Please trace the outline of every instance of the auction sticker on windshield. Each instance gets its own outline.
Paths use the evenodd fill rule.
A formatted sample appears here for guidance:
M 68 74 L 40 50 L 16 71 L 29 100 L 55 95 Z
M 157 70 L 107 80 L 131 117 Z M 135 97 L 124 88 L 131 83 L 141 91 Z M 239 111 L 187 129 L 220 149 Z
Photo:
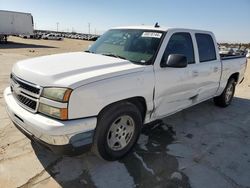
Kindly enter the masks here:
M 146 37 L 157 38 L 161 38 L 162 34 L 163 33 L 155 32 L 143 32 L 142 36 L 140 37 Z

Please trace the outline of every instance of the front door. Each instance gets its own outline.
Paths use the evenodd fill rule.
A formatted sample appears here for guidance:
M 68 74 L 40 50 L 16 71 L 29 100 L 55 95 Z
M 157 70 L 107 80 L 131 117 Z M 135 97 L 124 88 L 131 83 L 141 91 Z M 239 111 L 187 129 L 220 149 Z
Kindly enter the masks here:
M 195 102 L 198 94 L 198 79 L 199 73 L 196 66 L 192 38 L 189 32 L 179 32 L 172 34 L 168 42 L 163 56 L 160 62 L 166 61 L 170 54 L 181 54 L 187 57 L 188 62 L 188 66 L 185 68 L 178 68 L 162 67 L 155 65 L 155 94 L 154 98 L 155 106 L 154 117 L 155 119 L 160 118 L 185 108 Z

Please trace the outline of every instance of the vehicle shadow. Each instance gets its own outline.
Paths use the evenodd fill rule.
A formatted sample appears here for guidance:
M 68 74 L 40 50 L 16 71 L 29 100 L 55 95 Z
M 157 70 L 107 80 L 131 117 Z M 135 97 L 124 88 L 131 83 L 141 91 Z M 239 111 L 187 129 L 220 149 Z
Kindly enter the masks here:
M 73 157 L 56 155 L 39 145 L 34 143 L 32 145 L 37 157 L 44 168 L 55 181 L 62 187 L 151 187 L 168 187 L 173 188 L 177 187 L 190 188 L 188 176 L 179 171 L 178 156 L 173 156 L 168 153 L 168 146 L 179 142 L 180 137 L 185 137 L 187 142 L 193 142 L 200 145 L 205 143 L 197 143 L 193 137 L 202 137 L 201 133 L 202 127 L 210 125 L 214 121 L 232 124 L 239 127 L 239 124 L 246 122 L 246 113 L 250 113 L 250 100 L 236 97 L 230 107 L 222 109 L 214 106 L 211 100 L 200 104 L 168 117 L 164 119 L 164 123 L 157 123 L 143 128 L 141 135 L 136 146 L 131 153 L 121 160 L 113 162 L 107 162 L 98 158 L 90 152 L 77 156 Z M 225 129 L 221 127 L 221 134 L 223 135 Z M 38 180 L 34 179 L 32 184 L 36 184 Z M 189 134 L 191 127 L 194 131 Z M 210 128 L 218 131 L 216 127 Z M 41 179 L 40 177 L 38 182 L 42 182 Z
M 90 152 L 77 156 L 72 157 L 66 156 L 62 156 L 54 154 L 42 146 L 36 143 L 32 143 L 32 146 L 39 160 L 44 167 L 44 168 L 50 175 L 60 186 L 65 187 L 125 187 L 171 187 L 175 188 L 180 187 L 184 188 L 189 187 L 188 179 L 185 175 L 178 171 L 178 163 L 176 158 L 171 156 L 166 153 L 166 148 L 174 139 L 174 133 L 171 127 L 164 124 L 158 123 L 156 124 L 143 127 L 142 133 L 135 148 L 126 157 L 119 161 L 109 162 L 100 159 Z M 178 174 L 181 178 L 170 177 L 174 174 Z M 34 180 L 33 185 L 37 183 Z
M 0 44 L 0 49 L 8 49 L 23 48 L 56 48 L 58 47 L 44 45 L 32 44 L 25 43 L 21 43 L 9 41 L 8 43 L 4 44 Z

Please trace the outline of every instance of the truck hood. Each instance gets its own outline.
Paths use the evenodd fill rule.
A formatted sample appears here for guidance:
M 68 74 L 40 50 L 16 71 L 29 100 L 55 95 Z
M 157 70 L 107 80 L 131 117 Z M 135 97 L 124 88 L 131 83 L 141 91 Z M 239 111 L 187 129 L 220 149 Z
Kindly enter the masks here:
M 130 62 L 130 61 L 98 54 L 94 54 L 83 52 L 75 52 L 73 53 L 68 53 L 53 55 L 45 56 L 21 61 L 15 64 L 12 71 L 16 76 L 28 82 L 36 84 L 40 86 L 47 86 L 68 87 L 73 89 L 80 86 L 101 80 L 132 73 L 139 72 L 144 70 L 145 66 L 141 65 L 137 65 Z

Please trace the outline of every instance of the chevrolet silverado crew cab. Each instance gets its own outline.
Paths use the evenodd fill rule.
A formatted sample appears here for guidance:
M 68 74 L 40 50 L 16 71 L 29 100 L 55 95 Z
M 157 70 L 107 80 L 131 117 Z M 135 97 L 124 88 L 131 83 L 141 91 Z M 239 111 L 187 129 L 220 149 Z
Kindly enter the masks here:
M 10 87 L 5 89 L 4 94 L 8 114 L 16 126 L 20 130 L 27 136 L 43 144 L 56 152 L 76 151 L 81 148 L 91 148 L 100 157 L 107 160 L 116 160 L 127 154 L 136 143 L 143 125 L 160 119 L 206 100 L 213 98 L 216 105 L 222 107 L 228 106 L 232 101 L 236 85 L 242 81 L 247 64 L 244 56 L 231 56 L 221 57 L 213 33 L 206 31 L 187 29 L 179 29 L 148 26 L 139 26 L 137 27 L 127 27 L 113 28 L 101 36 L 87 51 L 52 55 L 20 61 L 14 65 L 10 77 Z

